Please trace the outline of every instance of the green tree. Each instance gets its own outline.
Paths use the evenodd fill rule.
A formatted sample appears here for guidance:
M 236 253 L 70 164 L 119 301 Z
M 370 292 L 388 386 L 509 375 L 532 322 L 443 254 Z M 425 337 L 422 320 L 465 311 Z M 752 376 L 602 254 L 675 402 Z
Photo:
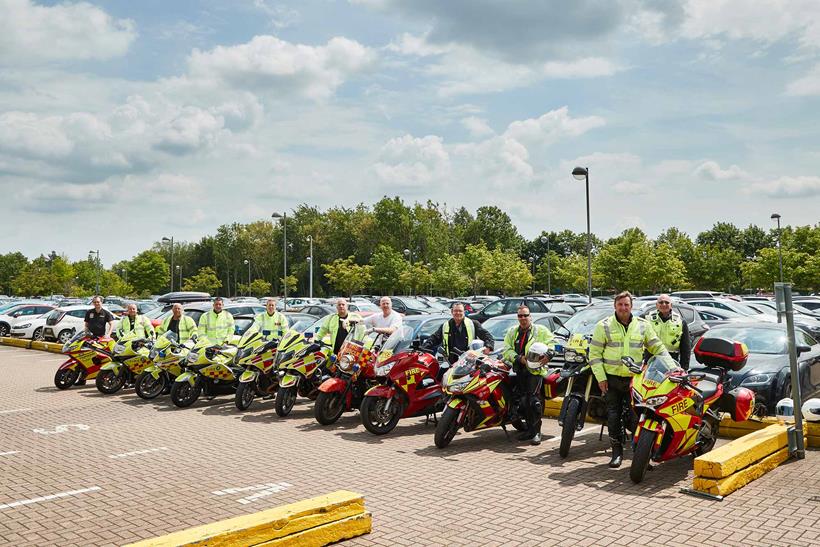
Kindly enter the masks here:
M 460 257 L 462 271 L 469 280 L 473 294 L 479 294 L 480 289 L 484 287 L 482 274 L 484 270 L 485 264 L 491 260 L 491 256 L 485 244 L 483 242 L 477 245 L 468 244 Z
M 432 283 L 432 275 L 427 267 L 422 264 L 417 263 L 408 267 L 400 273 L 398 281 L 405 290 L 411 294 L 417 294 L 426 292 Z
M 27 257 L 19 252 L 12 252 L 0 256 L 0 293 L 9 294 L 12 292 L 12 282 L 28 263 Z
M 52 256 L 48 258 L 41 256 L 23 267 L 11 284 L 15 294 L 23 296 L 44 296 L 54 294 L 70 294 L 75 284 L 75 272 L 73 267 L 64 256 Z
M 400 252 L 385 245 L 379 245 L 371 258 L 370 263 L 372 267 L 372 285 L 380 295 L 393 295 L 396 287 L 400 285 L 405 286 L 407 285 L 400 281 L 400 276 L 407 270 L 409 265 Z
M 700 233 L 696 239 L 696 243 L 700 246 L 710 246 L 715 248 L 730 249 L 739 254 L 743 252 L 743 235 L 740 229 L 730 223 L 721 222 L 717 222 L 711 229 Z
M 740 272 L 740 266 L 742 258 L 739 252 L 729 248 L 720 248 L 710 245 L 698 245 L 695 253 L 690 262 L 686 263 L 688 268 L 693 265 L 695 267 L 690 269 L 693 283 L 696 288 L 729 291 L 734 287 L 741 285 Z
M 507 294 L 518 294 L 530 288 L 533 280 L 528 263 L 520 259 L 515 251 L 503 251 L 496 249 L 490 252 L 489 260 L 485 261 L 480 275 L 484 286 L 491 291 Z
M 212 267 L 205 266 L 200 268 L 196 275 L 184 279 L 183 286 L 183 290 L 188 291 L 198 291 L 207 293 L 213 295 L 223 286 Z
M 165 288 L 169 286 L 169 265 L 163 256 L 158 251 L 148 250 L 140 253 L 131 260 L 127 265 L 127 270 L 129 283 L 139 295 L 147 295 L 159 293 Z
M 270 282 L 260 279 L 256 279 L 251 282 L 250 287 L 250 293 L 255 296 L 258 297 L 268 296 L 271 295 L 272 284 Z
M 451 255 L 446 255 L 440 260 L 433 274 L 433 286 L 437 291 L 446 295 L 452 297 L 462 294 L 471 286 L 470 278 L 462 271 L 462 264 L 459 256 Z
M 343 259 L 336 259 L 332 263 L 321 265 L 325 270 L 325 276 L 333 287 L 340 291 L 346 296 L 350 296 L 366 287 L 370 286 L 372 279 L 372 268 L 370 265 L 362 266 L 355 263 L 353 255 Z
M 296 289 L 298 285 L 298 278 L 293 275 L 289 275 L 285 278 L 280 278 L 279 280 L 280 286 L 284 287 L 287 283 L 288 292 L 291 296 L 296 293 Z
M 619 236 L 608 241 L 594 260 L 595 268 L 602 276 L 604 286 L 612 290 L 621 290 L 630 289 L 634 291 L 643 290 L 648 286 L 648 281 L 645 276 L 644 271 L 651 257 L 651 251 L 649 243 L 643 231 L 638 228 L 631 228 L 626 230 Z
M 496 206 L 484 206 L 477 209 L 476 218 L 467 227 L 464 236 L 465 242 L 475 245 L 483 242 L 488 249 L 510 249 L 518 251 L 522 246 L 524 242 L 508 214 Z
M 588 278 L 588 269 L 587 256 L 584 254 L 572 254 L 566 257 L 559 257 L 556 264 L 553 265 L 553 292 L 556 292 L 556 286 L 562 292 L 575 292 L 584 294 L 587 292 Z M 592 263 L 592 277 L 593 287 L 600 287 L 604 284 L 603 277 L 596 268 L 596 262 Z

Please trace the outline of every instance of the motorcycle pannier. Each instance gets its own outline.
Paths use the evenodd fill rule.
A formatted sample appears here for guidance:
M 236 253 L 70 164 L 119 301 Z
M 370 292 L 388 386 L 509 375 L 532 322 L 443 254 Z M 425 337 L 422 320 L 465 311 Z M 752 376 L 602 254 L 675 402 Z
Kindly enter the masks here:
M 707 366 L 720 367 L 736 371 L 741 370 L 747 361 L 749 353 L 746 345 L 741 342 L 732 341 L 720 338 L 711 338 L 701 337 L 695 346 L 694 353 L 698 362 Z
M 755 407 L 755 393 L 749 389 L 742 387 L 738 387 L 730 391 L 724 392 L 718 402 L 717 406 L 719 410 L 730 414 L 732 419 L 736 422 L 740 422 L 749 419 Z

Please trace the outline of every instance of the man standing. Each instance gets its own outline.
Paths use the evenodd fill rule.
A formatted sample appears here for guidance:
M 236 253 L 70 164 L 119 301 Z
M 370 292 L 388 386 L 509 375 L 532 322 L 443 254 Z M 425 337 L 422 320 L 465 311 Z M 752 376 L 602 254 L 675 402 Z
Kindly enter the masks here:
M 216 297 L 213 302 L 213 309 L 201 315 L 199 322 L 199 328 L 202 335 L 207 337 L 213 344 L 220 345 L 229 342 L 234 333 L 235 328 L 233 316 L 228 312 L 223 310 L 223 299 L 220 297 Z
M 532 373 L 527 365 L 527 357 L 531 347 L 535 342 L 540 342 L 546 345 L 548 349 L 554 349 L 553 334 L 546 325 L 533 325 L 529 308 L 525 305 L 520 305 L 517 311 L 519 325 L 511 327 L 506 333 L 504 341 L 503 357 L 505 361 L 512 364 L 516 373 L 517 390 L 523 404 L 528 430 L 519 434 L 518 439 L 523 441 L 530 440 L 532 445 L 538 445 L 541 441 L 540 433 L 542 421 L 543 410 L 540 396 L 543 381 L 543 377 L 539 372 Z M 544 356 L 538 359 L 545 364 L 550 361 L 548 356 Z
M 671 297 L 667 294 L 661 294 L 656 301 L 656 311 L 649 314 L 647 318 L 652 325 L 658 337 L 672 357 L 679 362 L 682 368 L 689 370 L 691 343 L 688 326 L 679 313 L 673 310 Z
M 189 316 L 183 314 L 182 304 L 176 303 L 172 307 L 172 314 L 164 320 L 160 327 L 157 329 L 157 333 L 161 335 L 168 331 L 174 332 L 177 336 L 180 344 L 186 342 L 199 332 L 198 331 L 195 321 Z
M 367 328 L 372 328 L 374 332 L 387 335 L 391 334 L 401 327 L 402 323 L 402 316 L 398 313 L 392 310 L 392 302 L 391 298 L 387 296 L 381 297 L 379 305 L 381 309 L 381 313 L 376 313 L 371 315 L 365 319 L 364 323 Z
M 284 314 L 276 310 L 276 298 L 268 298 L 266 301 L 266 310 L 255 316 L 254 323 L 262 334 L 263 338 L 267 340 L 274 339 L 281 339 L 288 328 L 288 321 Z
M 609 468 L 621 467 L 623 455 L 624 431 L 622 421 L 622 408 L 630 402 L 630 382 L 633 375 L 621 359 L 628 356 L 638 362 L 642 361 L 644 348 L 654 355 L 665 353 L 666 349 L 658 338 L 651 324 L 644 319 L 632 316 L 632 295 L 627 290 L 616 295 L 614 303 L 615 314 L 598 321 L 589 345 L 589 364 L 605 399 L 607 410 L 607 423 L 612 452 Z
M 93 308 L 87 311 L 84 318 L 85 325 L 85 329 L 91 332 L 93 336 L 98 337 L 106 336 L 113 330 L 114 316 L 107 310 L 102 307 L 102 300 L 100 296 L 95 296 L 92 300 Z
M 316 337 L 318 340 L 322 340 L 326 335 L 330 335 L 330 342 L 333 347 L 333 355 L 338 353 L 348 333 L 348 315 L 347 302 L 343 297 L 336 300 L 336 307 L 337 313 L 333 314 L 327 316 L 319 330 Z
M 449 363 L 453 364 L 468 347 L 470 342 L 477 337 L 485 342 L 484 353 L 488 354 L 494 349 L 494 340 L 491 334 L 482 327 L 480 323 L 475 322 L 465 316 L 463 303 L 454 303 L 451 309 L 452 318 L 446 322 L 433 334 L 425 342 L 423 347 L 432 350 L 440 346 Z
M 117 332 L 118 337 L 121 338 L 130 333 L 134 332 L 138 338 L 154 338 L 155 332 L 150 320 L 143 315 L 138 314 L 137 304 L 133 303 L 128 303 L 126 314 L 122 317 Z

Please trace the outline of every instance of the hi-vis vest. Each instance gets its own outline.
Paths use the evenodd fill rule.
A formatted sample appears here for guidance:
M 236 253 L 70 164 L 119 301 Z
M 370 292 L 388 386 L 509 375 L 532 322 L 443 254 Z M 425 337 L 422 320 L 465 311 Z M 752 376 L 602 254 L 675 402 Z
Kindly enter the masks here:
M 449 357 L 450 350 L 449 345 L 450 323 L 450 319 L 442 325 L 442 346 L 444 355 Z M 472 320 L 466 317 L 463 320 L 467 334 L 467 341 L 468 345 L 475 337 L 475 326 Z
M 136 314 L 133 326 L 129 316 L 124 315 L 121 319 L 118 331 L 119 336 L 122 336 L 133 331 L 140 338 L 144 338 L 153 337 L 154 333 L 154 329 L 149 319 L 142 315 Z
M 215 344 L 222 344 L 230 340 L 234 333 L 234 320 L 232 315 L 228 312 L 224 310 L 217 315 L 212 309 L 200 316 L 199 324 L 200 334 L 206 337 Z
M 607 374 L 611 375 L 628 377 L 633 375 L 621 361 L 622 357 L 630 356 L 636 362 L 640 363 L 643 359 L 644 348 L 654 355 L 665 352 L 664 346 L 658 338 L 651 324 L 643 318 L 634 317 L 626 330 L 614 314 L 598 322 L 589 345 L 589 362 L 593 373 L 598 381 L 605 381 Z
M 554 349 L 554 337 L 549 328 L 544 325 L 536 324 L 532 324 L 529 330 L 528 336 L 523 353 L 525 356 L 533 343 L 538 342 L 545 343 L 549 349 Z M 520 327 L 516 325 L 508 329 L 505 335 L 504 343 L 504 347 L 502 355 L 504 360 L 509 364 L 514 364 L 519 353 L 516 344 Z
M 178 325 L 179 342 L 183 343 L 189 340 L 193 335 L 198 333 L 198 330 L 195 321 L 189 316 L 183 314 L 180 319 Z M 169 315 L 157 330 L 157 333 L 161 335 L 168 331 L 170 323 L 173 319 L 173 315 Z
M 667 321 L 662 320 L 658 311 L 654 311 L 647 318 L 652 325 L 658 337 L 669 352 L 679 352 L 683 332 L 683 320 L 679 313 L 672 311 L 671 316 Z
M 277 311 L 271 316 L 265 311 L 255 316 L 254 323 L 266 339 L 281 339 L 288 328 L 288 321 L 284 314 Z

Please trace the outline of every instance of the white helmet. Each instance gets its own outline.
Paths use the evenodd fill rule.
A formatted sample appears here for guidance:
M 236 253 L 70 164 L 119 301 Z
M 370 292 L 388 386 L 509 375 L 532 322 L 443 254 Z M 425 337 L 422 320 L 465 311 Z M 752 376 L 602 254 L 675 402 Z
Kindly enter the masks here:
M 776 416 L 778 420 L 787 421 L 794 421 L 794 406 L 792 398 L 784 398 L 779 401 L 776 406 Z
M 820 422 L 820 398 L 813 398 L 804 402 L 801 409 L 804 419 L 808 422 Z
M 548 353 L 549 349 L 545 343 L 541 342 L 535 342 L 530 347 L 525 358 L 527 363 L 527 367 L 532 370 L 539 370 L 542 366 L 541 359 Z

